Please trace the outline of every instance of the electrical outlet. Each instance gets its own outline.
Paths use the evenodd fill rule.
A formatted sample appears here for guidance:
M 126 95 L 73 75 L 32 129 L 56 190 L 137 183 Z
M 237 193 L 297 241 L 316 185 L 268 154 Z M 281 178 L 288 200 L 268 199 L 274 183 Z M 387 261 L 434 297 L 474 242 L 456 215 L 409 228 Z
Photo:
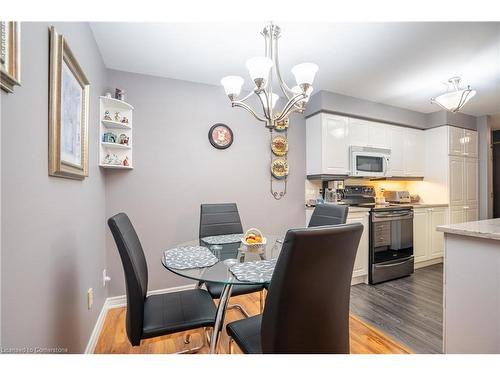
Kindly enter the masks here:
M 92 309 L 94 296 L 93 292 L 93 288 L 89 288 L 87 294 L 87 298 L 88 308 L 90 311 L 91 307 Z
M 106 287 L 106 285 L 110 280 L 111 282 L 111 278 L 108 276 L 107 275 L 107 271 L 105 268 L 102 273 L 102 281 L 103 287 Z

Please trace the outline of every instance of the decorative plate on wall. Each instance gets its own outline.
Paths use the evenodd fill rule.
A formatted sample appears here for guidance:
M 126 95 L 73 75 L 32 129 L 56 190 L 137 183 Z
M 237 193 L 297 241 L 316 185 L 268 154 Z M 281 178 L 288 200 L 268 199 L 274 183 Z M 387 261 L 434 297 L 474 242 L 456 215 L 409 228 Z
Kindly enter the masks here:
M 218 149 L 225 149 L 231 146 L 233 142 L 233 133 L 231 129 L 226 125 L 221 123 L 217 123 L 211 127 L 208 133 L 208 137 L 210 142 L 212 146 Z
M 274 177 L 278 179 L 285 179 L 289 172 L 288 162 L 284 159 L 275 159 L 271 164 L 271 172 Z
M 288 151 L 288 143 L 287 138 L 286 138 L 282 136 L 276 136 L 272 138 L 271 148 L 273 152 L 276 156 L 284 156 Z

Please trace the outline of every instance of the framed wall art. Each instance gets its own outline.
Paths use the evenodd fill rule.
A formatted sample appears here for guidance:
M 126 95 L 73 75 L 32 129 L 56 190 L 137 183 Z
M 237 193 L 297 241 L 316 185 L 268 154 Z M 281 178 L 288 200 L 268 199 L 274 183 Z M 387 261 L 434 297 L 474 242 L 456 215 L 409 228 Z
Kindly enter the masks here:
M 221 123 L 217 123 L 211 127 L 208 133 L 208 137 L 210 142 L 212 146 L 218 149 L 226 149 L 232 145 L 233 141 L 233 133 L 231 129 L 226 125 Z
M 0 21 L 0 88 L 7 92 L 12 93 L 15 86 L 19 86 L 21 81 L 20 74 L 20 24 L 20 22 Z
M 89 82 L 64 38 L 56 32 L 55 28 L 51 26 L 50 30 L 49 99 L 49 175 L 54 176 L 81 180 L 88 176 L 88 128 L 89 106 Z

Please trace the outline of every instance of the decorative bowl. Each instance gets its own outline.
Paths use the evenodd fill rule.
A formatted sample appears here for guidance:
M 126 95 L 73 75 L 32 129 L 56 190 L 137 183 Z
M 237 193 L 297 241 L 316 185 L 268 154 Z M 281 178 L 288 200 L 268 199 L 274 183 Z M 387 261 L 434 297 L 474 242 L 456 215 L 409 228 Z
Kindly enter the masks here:
M 257 252 L 263 249 L 267 243 L 267 239 L 263 236 L 261 231 L 255 228 L 249 228 L 245 233 L 241 241 L 243 246 L 243 250 L 251 252 Z M 254 241 L 252 237 L 257 237 Z

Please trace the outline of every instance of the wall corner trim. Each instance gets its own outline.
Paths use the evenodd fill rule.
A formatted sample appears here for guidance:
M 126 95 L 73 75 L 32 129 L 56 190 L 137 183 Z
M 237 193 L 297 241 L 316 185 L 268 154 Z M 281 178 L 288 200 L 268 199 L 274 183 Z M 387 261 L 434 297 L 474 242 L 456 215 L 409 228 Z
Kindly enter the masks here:
M 108 297 L 104 302 L 102 308 L 99 314 L 95 324 L 84 352 L 84 354 L 93 354 L 96 346 L 108 312 L 110 309 L 122 307 L 126 306 L 126 295 L 120 295 L 122 296 Z M 196 284 L 189 284 L 176 287 L 167 288 L 163 289 L 152 290 L 148 292 L 147 296 L 160 294 L 177 292 L 191 289 L 195 289 Z

